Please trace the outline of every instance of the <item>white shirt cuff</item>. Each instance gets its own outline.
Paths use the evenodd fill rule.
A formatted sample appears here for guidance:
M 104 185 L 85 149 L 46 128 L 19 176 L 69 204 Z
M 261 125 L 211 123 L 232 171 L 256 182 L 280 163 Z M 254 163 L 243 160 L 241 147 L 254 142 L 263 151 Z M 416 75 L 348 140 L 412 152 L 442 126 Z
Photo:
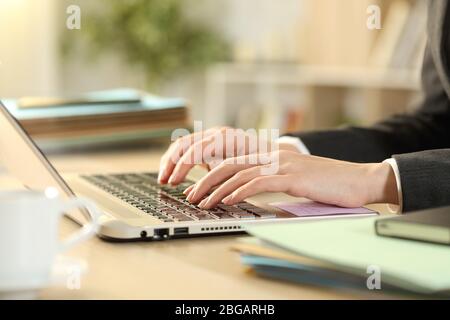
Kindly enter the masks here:
M 388 163 L 392 168 L 395 176 L 398 194 L 399 205 L 397 206 L 392 205 L 388 204 L 388 206 L 389 210 L 393 213 L 398 213 L 398 214 L 402 213 L 403 205 L 402 189 L 401 185 L 400 174 L 396 160 L 392 158 L 390 158 L 383 161 L 384 163 Z
M 310 151 L 308 149 L 301 140 L 300 138 L 288 136 L 283 136 L 277 139 L 277 143 L 282 143 L 289 144 L 295 147 L 299 150 L 299 152 L 303 154 L 310 155 Z

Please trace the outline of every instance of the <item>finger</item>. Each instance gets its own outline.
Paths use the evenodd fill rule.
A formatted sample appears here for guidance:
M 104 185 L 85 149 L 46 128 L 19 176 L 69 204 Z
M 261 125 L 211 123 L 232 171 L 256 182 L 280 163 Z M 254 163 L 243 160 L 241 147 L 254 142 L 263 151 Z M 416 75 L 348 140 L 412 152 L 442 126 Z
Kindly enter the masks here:
M 183 193 L 184 195 L 188 195 L 190 192 L 195 186 L 195 184 L 193 184 L 191 185 L 184 190 Z
M 192 189 L 186 199 L 192 203 L 196 203 L 205 196 L 208 192 L 221 183 L 232 176 L 236 173 L 247 168 L 252 165 L 234 165 L 230 162 L 235 158 L 229 158 L 220 165 L 213 169 L 206 175 L 196 183 L 195 187 Z
M 262 166 L 257 166 L 241 171 L 240 171 L 226 181 L 198 205 L 204 209 L 209 209 L 217 205 L 224 198 L 239 188 L 257 177 L 261 176 Z
M 209 137 L 199 141 L 190 146 L 187 151 L 183 154 L 178 162 L 177 162 L 169 179 L 168 182 L 175 185 L 183 181 L 186 176 L 191 169 L 197 164 L 203 164 L 203 152 L 207 146 L 213 142 L 213 137 Z
M 166 152 L 161 158 L 158 179 L 158 183 L 167 183 L 170 176 L 177 162 L 185 151 L 191 144 L 191 138 L 193 141 L 192 135 L 188 135 L 190 136 L 183 137 L 172 143 Z
M 188 201 L 195 203 L 201 199 L 202 199 L 205 194 L 215 186 L 216 186 L 232 176 L 238 172 L 249 168 L 258 165 L 258 162 L 254 163 L 253 158 L 249 155 L 226 159 L 220 165 L 216 167 L 201 179 L 197 182 L 196 186 L 190 193 L 187 198 Z
M 190 146 L 196 142 L 206 138 L 211 137 L 215 135 L 220 132 L 221 128 L 214 127 L 216 128 L 211 128 L 204 131 L 195 132 L 191 134 L 179 138 L 176 142 L 172 143 L 168 150 L 161 159 L 158 180 L 161 183 L 167 183 L 171 175 L 182 155 L 187 151 Z
M 272 176 L 263 176 L 256 178 L 244 185 L 240 187 L 230 195 L 222 200 L 224 204 L 231 205 L 240 202 L 247 198 L 262 192 L 283 192 L 289 189 L 289 179 L 287 176 L 276 175 Z
M 216 159 L 209 161 L 208 162 L 207 167 L 208 165 L 208 171 L 209 171 L 215 168 L 219 165 L 225 160 L 223 159 L 219 159 L 221 160 Z
M 197 132 L 181 137 L 174 142 L 163 156 L 160 163 L 160 170 L 158 180 L 162 183 L 167 183 L 177 163 L 181 157 L 188 149 L 194 143 L 212 135 L 217 129 L 212 128 L 205 131 L 201 131 Z
M 172 161 L 173 156 L 163 156 L 161 159 L 158 177 L 158 182 L 162 184 L 166 184 L 167 183 L 171 173 L 175 167 L 176 163 Z

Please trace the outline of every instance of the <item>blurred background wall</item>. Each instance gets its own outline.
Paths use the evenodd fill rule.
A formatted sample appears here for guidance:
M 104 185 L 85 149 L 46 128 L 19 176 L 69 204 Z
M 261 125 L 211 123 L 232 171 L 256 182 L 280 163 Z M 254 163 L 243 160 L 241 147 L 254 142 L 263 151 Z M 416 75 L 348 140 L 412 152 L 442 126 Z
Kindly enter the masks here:
M 191 101 L 191 118 L 205 121 L 205 126 L 223 124 L 245 127 L 278 127 L 285 131 L 324 128 L 346 123 L 369 124 L 392 113 L 407 111 L 418 92 L 421 56 L 425 43 L 425 0 L 182 0 L 177 1 L 184 17 L 194 25 L 200 25 L 226 44 L 227 54 L 200 66 L 181 70 L 155 84 L 148 81 L 147 69 L 125 58 L 119 49 L 97 50 L 95 55 L 90 52 L 89 30 L 95 29 L 95 14 L 101 14 L 107 21 L 110 8 L 126 11 L 127 5 L 140 1 L 66 0 L 0 0 L 0 97 L 15 97 L 37 95 L 65 95 L 94 90 L 122 87 L 133 87 L 168 96 L 182 96 Z M 66 30 L 66 8 L 73 3 L 81 8 L 81 30 Z M 370 30 L 366 23 L 370 14 L 367 10 L 370 5 L 377 5 L 381 10 L 381 30 Z M 69 55 L 62 55 L 63 43 L 66 47 L 69 40 Z M 143 29 L 142 40 L 151 36 Z M 121 40 L 108 37 L 107 41 L 113 42 Z M 150 0 L 156 4 L 166 0 Z M 125 13 L 123 23 L 128 24 Z M 123 28 L 119 24 L 110 28 Z
M 38 1 L 16 0 L 1 0 L 0 5 L 0 50 L 0 91 L 2 97 L 9 96 L 34 95 L 41 94 L 47 95 L 59 92 L 59 61 L 57 37 L 58 31 L 55 18 L 57 13 L 55 5 L 57 1 L 47 0 Z

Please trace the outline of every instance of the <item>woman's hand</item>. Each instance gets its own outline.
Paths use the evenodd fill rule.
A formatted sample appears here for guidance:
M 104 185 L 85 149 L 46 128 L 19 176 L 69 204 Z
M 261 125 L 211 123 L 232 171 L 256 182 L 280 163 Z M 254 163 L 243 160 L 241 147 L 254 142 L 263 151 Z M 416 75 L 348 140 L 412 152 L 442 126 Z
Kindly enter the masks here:
M 214 128 L 184 136 L 173 142 L 161 159 L 158 181 L 163 184 L 168 183 L 176 185 L 183 181 L 190 170 L 197 164 L 203 164 L 209 170 L 215 167 L 225 159 L 231 157 L 235 157 L 252 154 L 258 152 L 268 152 L 279 149 L 292 150 L 293 152 L 296 148 L 286 144 L 276 144 L 270 141 L 270 139 L 265 140 L 255 134 L 251 134 L 241 129 L 235 129 L 227 127 L 221 127 L 219 128 Z
M 364 164 L 348 162 L 300 154 L 296 152 L 286 151 L 279 151 L 275 154 L 270 154 L 271 163 L 262 164 L 250 164 L 250 155 L 227 159 L 213 169 L 199 181 L 185 190 L 188 200 L 193 203 L 199 203 L 200 207 L 205 209 L 212 208 L 220 202 L 229 205 L 235 204 L 253 195 L 264 192 L 283 192 L 295 196 L 344 207 L 357 207 L 371 203 L 398 203 L 395 177 L 392 169 L 388 163 L 378 163 Z M 264 170 L 268 171 L 270 166 L 276 166 L 276 173 L 268 175 L 263 175 Z M 203 199 L 202 198 L 217 187 L 210 195 Z

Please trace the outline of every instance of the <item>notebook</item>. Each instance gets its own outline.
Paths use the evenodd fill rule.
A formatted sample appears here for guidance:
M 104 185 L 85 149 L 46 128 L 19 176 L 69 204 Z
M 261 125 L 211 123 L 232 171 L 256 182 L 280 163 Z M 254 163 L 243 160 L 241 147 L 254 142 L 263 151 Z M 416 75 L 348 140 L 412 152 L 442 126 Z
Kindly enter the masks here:
M 378 235 L 430 242 L 450 245 L 450 207 L 444 207 L 435 209 L 419 211 L 392 218 L 377 220 L 375 224 L 376 231 Z
M 250 226 L 246 229 L 250 234 L 264 241 L 296 254 L 321 261 L 332 265 L 338 271 L 347 272 L 366 277 L 368 268 L 375 266 L 381 271 L 382 283 L 420 293 L 437 293 L 450 292 L 450 247 L 428 243 L 410 241 L 385 237 L 376 236 L 374 225 L 377 218 L 367 217 L 368 218 L 339 219 L 283 224 L 254 226 Z

